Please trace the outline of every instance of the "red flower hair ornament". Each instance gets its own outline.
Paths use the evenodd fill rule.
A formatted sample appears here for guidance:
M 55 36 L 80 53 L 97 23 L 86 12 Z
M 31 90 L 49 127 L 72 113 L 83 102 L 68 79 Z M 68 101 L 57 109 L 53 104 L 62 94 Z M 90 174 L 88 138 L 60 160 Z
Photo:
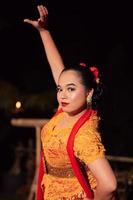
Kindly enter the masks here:
M 90 70 L 93 74 L 95 78 L 97 85 L 100 81 L 99 76 L 99 71 L 97 67 L 93 66 L 92 66 L 88 68 L 90 69 Z M 79 65 L 82 67 L 87 67 L 86 63 L 80 63 Z

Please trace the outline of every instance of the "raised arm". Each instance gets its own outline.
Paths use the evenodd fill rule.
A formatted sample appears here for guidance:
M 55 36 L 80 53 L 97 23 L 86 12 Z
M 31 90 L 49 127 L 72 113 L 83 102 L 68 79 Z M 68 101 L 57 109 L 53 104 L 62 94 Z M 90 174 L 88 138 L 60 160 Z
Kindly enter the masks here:
M 39 14 L 39 18 L 37 20 L 25 19 L 24 22 L 26 22 L 30 24 L 37 29 L 40 34 L 44 47 L 49 64 L 56 84 L 58 83 L 58 79 L 61 72 L 64 68 L 64 64 L 61 56 L 50 33 L 47 29 L 46 25 L 48 14 L 48 12 L 45 6 L 39 5 L 37 7 Z

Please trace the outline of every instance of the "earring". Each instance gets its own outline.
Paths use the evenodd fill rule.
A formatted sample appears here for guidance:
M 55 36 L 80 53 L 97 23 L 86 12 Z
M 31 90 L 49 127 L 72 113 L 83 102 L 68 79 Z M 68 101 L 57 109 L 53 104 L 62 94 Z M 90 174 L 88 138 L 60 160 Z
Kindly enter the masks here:
M 87 98 L 87 108 L 93 107 L 92 106 L 92 98 L 94 90 L 93 87 L 89 92 Z
M 92 103 L 92 97 L 93 96 L 89 95 L 87 97 L 87 106 L 88 108 L 91 107 Z

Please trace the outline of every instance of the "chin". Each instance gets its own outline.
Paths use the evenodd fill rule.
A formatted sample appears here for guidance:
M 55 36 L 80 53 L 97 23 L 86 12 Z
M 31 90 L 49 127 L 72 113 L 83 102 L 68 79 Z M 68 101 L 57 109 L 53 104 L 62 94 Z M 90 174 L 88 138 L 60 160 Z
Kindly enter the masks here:
M 62 108 L 63 111 L 68 113 L 69 111 L 67 108 L 63 107 Z
M 72 113 L 72 111 L 64 107 L 62 107 L 62 110 L 67 113 L 70 114 Z

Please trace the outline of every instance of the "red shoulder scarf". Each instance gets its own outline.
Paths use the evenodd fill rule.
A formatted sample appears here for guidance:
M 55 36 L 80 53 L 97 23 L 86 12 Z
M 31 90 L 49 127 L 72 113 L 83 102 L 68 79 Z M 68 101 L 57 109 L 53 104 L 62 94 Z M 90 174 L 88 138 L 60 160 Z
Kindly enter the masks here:
M 89 109 L 83 114 L 75 124 L 72 130 L 68 139 L 67 146 L 67 150 L 71 163 L 73 170 L 79 182 L 86 194 L 88 198 L 93 199 L 93 193 L 84 176 L 76 159 L 74 155 L 73 144 L 74 146 L 74 139 L 76 134 L 81 126 L 95 113 L 95 111 L 91 109 Z M 42 151 L 41 156 L 39 168 L 38 178 L 37 185 L 37 191 L 36 200 L 43 200 L 43 193 L 41 187 L 41 183 L 44 172 L 43 159 L 43 153 Z M 61 109 L 57 111 L 57 113 L 53 116 L 55 116 L 62 112 L 62 109 Z

